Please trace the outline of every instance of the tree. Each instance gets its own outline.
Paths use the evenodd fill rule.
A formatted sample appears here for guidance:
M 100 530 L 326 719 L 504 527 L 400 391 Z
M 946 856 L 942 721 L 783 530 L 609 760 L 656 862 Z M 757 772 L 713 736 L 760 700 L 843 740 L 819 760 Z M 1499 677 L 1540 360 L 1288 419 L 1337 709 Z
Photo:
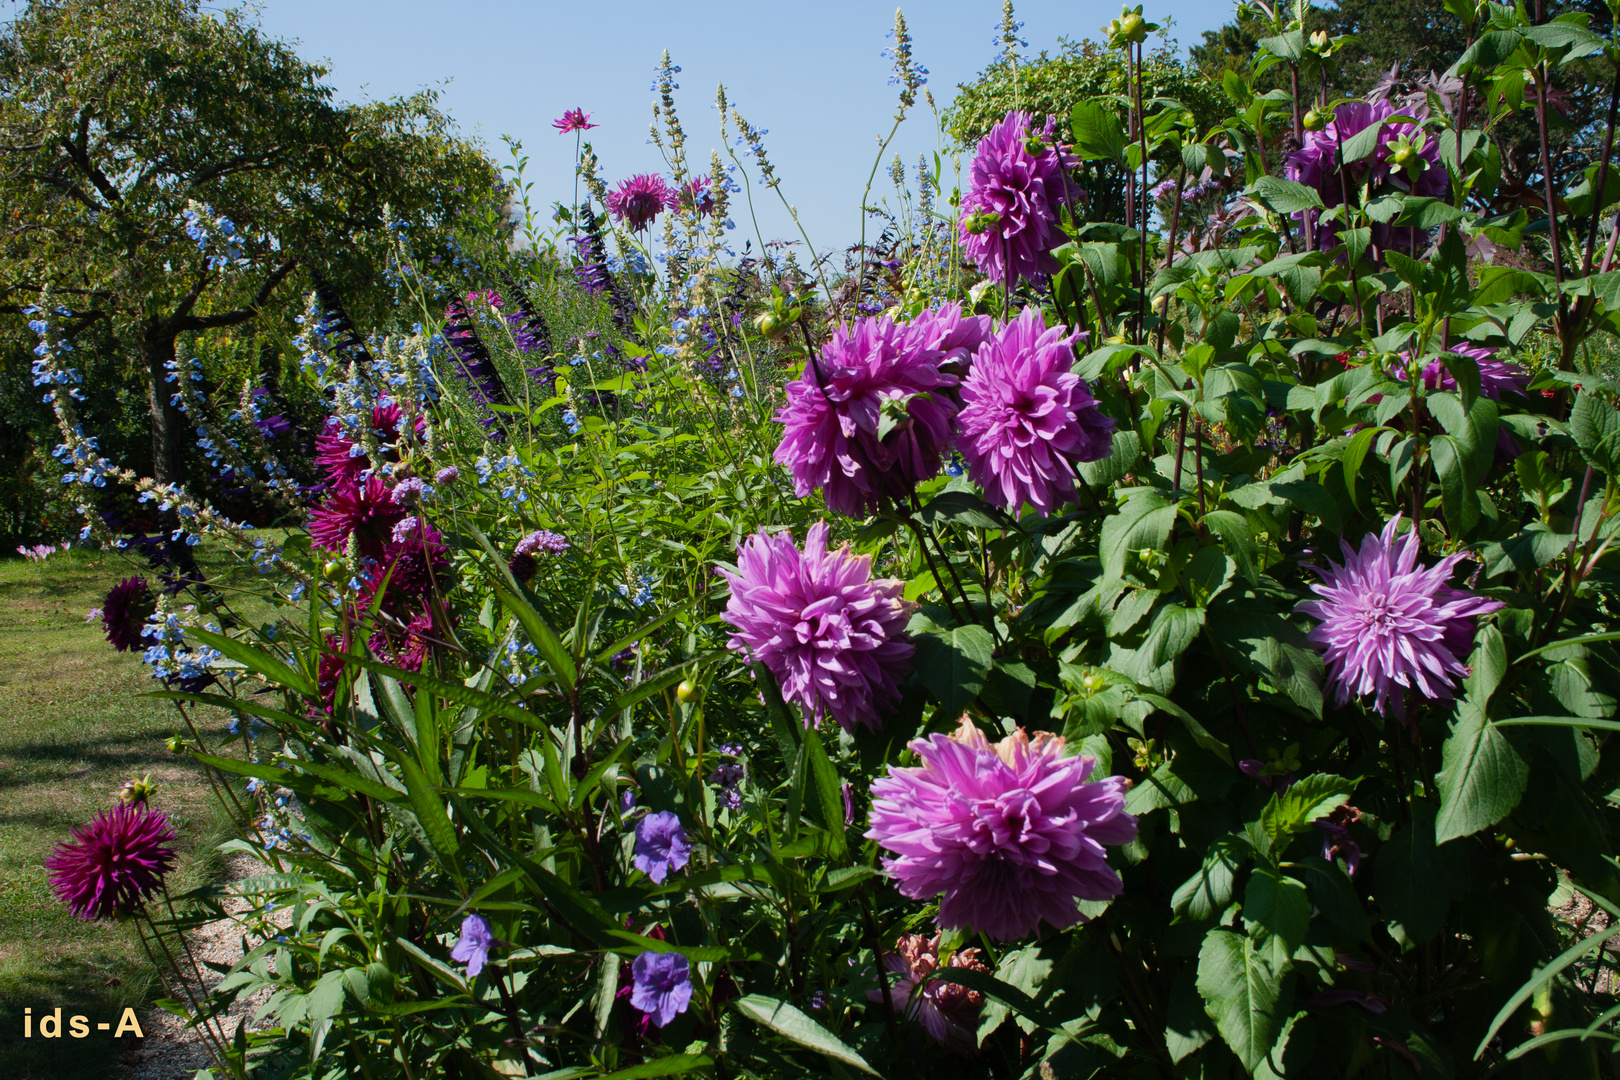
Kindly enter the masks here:
M 47 282 L 73 313 L 70 330 L 103 321 L 144 379 L 151 418 L 152 476 L 163 483 L 184 481 L 183 419 L 166 385 L 183 334 L 242 326 L 268 308 L 300 269 L 376 289 L 396 235 L 429 246 L 459 206 L 492 189 L 496 174 L 479 149 L 456 136 L 431 93 L 357 106 L 335 104 L 322 67 L 303 62 L 288 45 L 266 38 L 238 12 L 203 13 L 196 2 L 161 0 L 132 4 L 111 0 L 35 0 L 0 39 L 0 311 L 20 312 Z

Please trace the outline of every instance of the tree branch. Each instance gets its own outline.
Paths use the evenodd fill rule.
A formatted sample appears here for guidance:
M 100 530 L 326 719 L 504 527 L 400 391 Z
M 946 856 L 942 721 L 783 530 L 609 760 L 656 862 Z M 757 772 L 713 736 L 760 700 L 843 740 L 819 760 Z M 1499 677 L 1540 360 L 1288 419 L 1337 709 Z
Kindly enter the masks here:
M 289 258 L 269 275 L 253 298 L 247 305 L 229 312 L 203 316 L 178 315 L 171 320 L 176 331 L 183 331 L 226 327 L 240 324 L 256 316 L 273 291 L 296 267 L 299 261 L 295 258 Z

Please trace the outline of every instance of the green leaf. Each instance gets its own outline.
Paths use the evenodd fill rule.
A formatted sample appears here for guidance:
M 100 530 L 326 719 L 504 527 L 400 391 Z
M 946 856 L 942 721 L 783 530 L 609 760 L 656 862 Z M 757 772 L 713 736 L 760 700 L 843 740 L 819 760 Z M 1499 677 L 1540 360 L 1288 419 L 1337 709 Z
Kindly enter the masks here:
M 1117 116 L 1112 110 L 1097 102 L 1079 102 L 1072 109 L 1070 118 L 1073 141 L 1072 152 L 1082 160 L 1096 160 L 1119 161 L 1126 144 L 1126 134 Z
M 964 526 L 989 530 L 1017 530 L 1017 525 L 1009 515 L 987 503 L 978 495 L 964 491 L 946 491 L 934 497 L 918 512 L 918 518 L 926 525 L 932 525 L 939 520 Z
M 846 851 L 846 828 L 844 804 L 838 775 L 815 728 L 809 727 L 803 730 L 804 745 L 809 765 L 810 779 L 816 794 L 816 806 L 821 823 L 828 835 L 827 857 L 836 861 L 842 859 Z
M 1261 824 L 1276 848 L 1280 848 L 1287 839 L 1310 828 L 1317 818 L 1326 816 L 1347 800 L 1355 787 L 1355 782 L 1336 775 L 1319 773 L 1308 776 L 1289 786 L 1286 791 L 1273 794 L 1261 813 Z
M 1383 917 L 1399 925 L 1408 944 L 1420 943 L 1433 937 L 1441 929 L 1451 898 L 1455 877 L 1449 870 L 1450 859 L 1443 859 L 1435 841 L 1435 808 L 1427 802 L 1413 802 L 1411 809 L 1411 820 L 1397 827 L 1378 853 L 1374 867 L 1374 894 Z
M 1467 464 L 1470 456 L 1462 445 L 1451 435 L 1438 435 L 1430 441 L 1430 455 L 1441 484 L 1441 503 L 1447 525 L 1456 533 L 1467 533 L 1479 521 L 1480 507 L 1477 492 L 1468 473 Z
M 1376 119 L 1366 128 L 1347 139 L 1343 140 L 1339 149 L 1344 163 L 1348 165 L 1361 160 L 1372 154 L 1378 148 L 1381 129 L 1385 122 L 1383 119 Z
M 1568 423 L 1569 431 L 1585 460 L 1595 468 L 1613 476 L 1619 471 L 1616 467 L 1620 460 L 1620 412 L 1609 402 L 1590 391 L 1583 391 L 1577 394 Z
M 743 1014 L 790 1041 L 862 1072 L 876 1076 L 880 1075 L 860 1055 L 807 1015 L 792 1005 L 760 994 L 750 994 L 736 1000 L 734 1007 Z
M 1251 526 L 1244 516 L 1229 510 L 1212 510 L 1205 515 L 1203 522 L 1221 541 L 1226 554 L 1231 557 L 1239 573 L 1252 584 L 1258 584 L 1260 552 Z
M 1359 510 L 1360 506 L 1357 493 L 1357 483 L 1362 463 L 1379 435 L 1390 429 L 1383 427 L 1368 427 L 1358 432 L 1352 439 L 1343 457 L 1342 462 L 1345 482 L 1353 505 Z
M 1245 919 L 1255 922 L 1284 943 L 1286 953 L 1290 954 L 1304 942 L 1312 910 L 1304 884 L 1269 867 L 1258 867 L 1250 876 L 1244 895 L 1243 914 Z
M 1109 455 L 1098 460 L 1080 463 L 1077 469 L 1085 483 L 1092 486 L 1106 486 L 1116 483 L 1129 473 L 1136 464 L 1141 454 L 1140 436 L 1134 430 L 1114 431 L 1112 438 L 1112 449 Z
M 1308 856 L 1298 864 L 1305 872 L 1311 898 L 1315 905 L 1338 930 L 1358 942 L 1370 937 L 1372 930 L 1371 922 L 1349 877 L 1338 865 L 1315 856 Z
M 309 698 L 318 697 L 315 685 L 304 673 L 293 668 L 269 653 L 238 640 L 195 627 L 189 627 L 186 632 L 201 643 L 216 649 L 227 658 L 240 663 L 250 671 L 261 675 L 272 684 Z
M 1145 549 L 1166 550 L 1178 508 L 1155 490 L 1138 488 L 1129 495 L 1122 493 L 1123 500 L 1118 511 L 1104 520 L 1099 541 L 1099 553 L 1102 559 L 1106 578 L 1113 579 L 1123 576 L 1131 553 Z
M 1444 745 L 1441 769 L 1437 777 L 1441 801 L 1435 824 L 1437 844 L 1478 832 L 1502 820 L 1517 806 L 1525 790 L 1529 772 L 1527 765 L 1476 704 L 1463 702 L 1456 722 Z
M 942 714 L 953 718 L 959 715 L 978 695 L 985 685 L 991 668 L 994 643 L 989 631 L 977 624 L 948 628 L 940 627 L 920 613 L 913 617 L 910 629 L 911 639 L 916 650 L 914 667 L 925 686 L 938 702 Z
M 1194 921 L 1203 921 L 1219 915 L 1231 903 L 1236 872 L 1243 862 L 1253 854 L 1246 840 L 1236 834 L 1228 834 L 1211 845 L 1198 872 L 1177 888 L 1171 899 L 1172 911 Z
M 646 1078 L 685 1074 L 695 1070 L 706 1069 L 714 1064 L 713 1059 L 703 1054 L 681 1053 L 656 1058 L 651 1061 L 621 1069 L 601 1076 L 598 1080 L 640 1080 Z M 535 1080 L 544 1080 L 543 1076 Z
M 1199 954 L 1197 988 L 1222 1038 L 1251 1074 L 1267 1056 L 1281 1032 L 1284 1016 L 1279 1006 L 1283 993 L 1283 971 L 1275 970 L 1250 937 L 1222 927 L 1207 935 Z
M 1267 208 L 1281 215 L 1289 215 L 1323 207 L 1322 200 L 1315 189 L 1302 183 L 1264 175 L 1249 189 L 1251 194 Z
M 390 744 L 382 743 L 382 750 L 400 767 L 409 802 L 441 864 L 460 881 L 459 844 L 455 829 L 448 819 L 446 805 L 438 796 L 426 775 L 413 757 Z

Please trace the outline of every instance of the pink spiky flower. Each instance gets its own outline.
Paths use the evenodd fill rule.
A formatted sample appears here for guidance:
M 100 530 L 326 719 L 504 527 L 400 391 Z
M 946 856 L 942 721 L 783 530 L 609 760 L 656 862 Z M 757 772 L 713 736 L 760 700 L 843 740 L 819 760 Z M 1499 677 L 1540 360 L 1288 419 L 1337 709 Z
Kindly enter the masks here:
M 787 403 L 774 418 L 786 428 L 774 459 L 791 470 L 797 495 L 804 498 L 819 486 L 829 509 L 854 517 L 876 510 L 886 496 L 904 499 L 923 481 L 937 474 L 949 444 L 958 377 L 941 369 L 946 356 L 972 352 L 988 329 L 988 320 L 962 319 L 958 308 L 955 321 L 928 312 L 908 325 L 885 315 L 839 326 L 799 379 L 786 385 Z
M 605 200 L 607 208 L 617 221 L 638 231 L 650 225 L 660 212 L 678 206 L 678 196 L 659 174 L 638 174 L 620 182 Z
M 1130 843 L 1137 833 L 1136 819 L 1124 811 L 1125 779 L 1114 776 L 1087 782 L 1097 762 L 1089 756 L 1064 757 L 1065 739 L 1042 731 L 1030 739 L 1022 728 L 993 745 L 965 715 L 954 735 L 935 734 L 908 744 L 924 763 L 918 768 L 890 767 L 888 775 L 873 782 L 869 837 L 897 856 L 882 861 L 902 895 L 923 901 L 942 894 L 937 922 L 944 928 L 965 928 L 1008 941 L 1033 933 L 1043 919 L 1058 930 L 1082 920 L 1075 900 L 1108 900 L 1122 892 L 1120 876 L 1107 864 L 1104 846 Z
M 89 824 L 73 831 L 73 842 L 60 844 L 46 863 L 54 892 L 77 918 L 98 919 L 129 914 L 142 906 L 146 899 L 162 887 L 163 878 L 174 867 L 176 836 L 165 814 L 141 807 L 123 806 L 98 814 Z
M 1030 115 L 1013 110 L 980 141 L 970 167 L 970 191 L 962 198 L 959 228 L 964 251 L 991 281 L 1009 286 L 1021 278 L 1037 283 L 1056 271 L 1058 265 L 1050 250 L 1065 241 L 1058 222 L 1058 207 L 1071 198 L 1065 156 L 1054 138 L 1054 125 L 1049 121 L 1042 133 L 1032 132 Z
M 585 112 L 579 107 L 567 110 L 560 118 L 553 121 L 553 126 L 562 134 L 574 132 L 579 132 L 600 126 L 589 122 L 591 114 Z
M 1073 464 L 1106 458 L 1111 452 L 1114 420 L 1103 414 L 1083 379 L 1069 371 L 1074 362 L 1073 341 L 1062 326 L 1047 328 L 1038 308 L 1032 306 L 987 341 L 976 354 L 970 374 L 960 387 L 963 407 L 957 418 L 960 428 L 957 443 L 972 480 L 982 488 L 988 500 L 1018 515 L 1026 502 L 1045 515 L 1074 496 Z
M 406 514 L 406 509 L 393 500 L 390 491 L 381 479 L 374 474 L 363 483 L 338 486 L 329 491 L 322 504 L 309 515 L 308 530 L 317 546 L 336 553 L 344 553 L 351 535 L 355 536 L 362 553 L 381 563 L 387 545 L 392 541 L 392 529 Z
M 333 485 L 354 481 L 364 472 L 375 467 L 365 452 L 356 450 L 356 444 L 345 430 L 338 417 L 330 417 L 316 438 L 315 461 Z M 403 412 L 398 403 L 373 407 L 371 411 L 371 429 L 381 443 L 395 443 L 404 433 L 402 426 Z M 418 436 L 425 432 L 425 419 L 417 415 L 414 424 Z M 390 451 L 389 460 L 397 460 L 397 455 Z
M 717 570 L 732 588 L 724 619 L 735 629 L 729 646 L 764 665 L 781 684 L 784 698 L 801 706 L 808 726 L 829 715 L 849 731 L 859 722 L 876 731 L 881 725 L 879 713 L 900 698 L 899 681 L 908 672 L 914 648 L 903 635 L 913 604 L 902 600 L 903 581 L 871 578 L 871 556 L 854 556 L 845 545 L 834 551 L 827 550 L 828 526 L 820 521 L 809 529 L 804 551 L 797 549 L 789 533 L 751 535 L 739 550 L 736 571 Z
M 1450 586 L 1447 581 L 1465 554 L 1456 552 L 1428 569 L 1417 565 L 1422 543 L 1415 529 L 1398 538 L 1401 515 L 1394 516 L 1378 537 L 1367 536 L 1356 551 L 1341 539 L 1345 562 L 1316 569 L 1323 581 L 1310 587 L 1322 599 L 1299 602 L 1295 609 L 1322 621 L 1307 636 L 1324 654 L 1337 705 L 1343 706 L 1352 695 L 1375 694 L 1374 708 L 1382 714 L 1391 708 L 1397 719 L 1406 719 L 1404 694 L 1396 688 L 1413 688 L 1429 699 L 1452 700 L 1455 680 L 1470 673 L 1465 658 L 1471 653 L 1477 617 L 1498 610 L 1503 604 Z

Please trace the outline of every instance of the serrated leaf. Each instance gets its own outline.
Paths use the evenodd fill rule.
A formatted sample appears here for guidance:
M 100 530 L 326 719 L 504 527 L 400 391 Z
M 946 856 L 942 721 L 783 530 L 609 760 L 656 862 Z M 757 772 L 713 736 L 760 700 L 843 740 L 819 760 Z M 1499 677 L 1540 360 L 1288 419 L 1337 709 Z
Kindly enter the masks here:
M 1442 766 L 1437 778 L 1441 801 L 1435 824 L 1437 845 L 1477 832 L 1501 821 L 1516 808 L 1524 792 L 1529 774 L 1528 766 L 1478 707 L 1466 701 L 1459 710 L 1457 722 L 1444 743 Z
M 1221 1036 L 1247 1070 L 1252 1073 L 1271 1050 L 1281 1031 L 1284 1017 L 1280 1007 L 1285 971 L 1276 971 L 1248 936 L 1223 928 L 1207 934 L 1199 955 L 1197 989 Z
M 1311 906 L 1304 884 L 1269 867 L 1259 867 L 1251 874 L 1244 895 L 1243 914 L 1245 919 L 1255 922 L 1284 943 L 1289 954 L 1303 944 L 1311 915 Z
M 914 666 L 923 684 L 936 699 L 943 714 L 952 717 L 959 715 L 978 695 L 987 681 L 991 666 L 994 643 L 989 631 L 978 625 L 943 628 L 920 615 L 913 618 L 911 639 L 916 650 Z
M 1318 773 L 1308 776 L 1289 786 L 1286 791 L 1274 793 L 1262 811 L 1261 825 L 1278 848 L 1289 838 L 1308 829 L 1317 818 L 1326 816 L 1348 799 L 1355 786 L 1355 782 L 1335 775 Z

